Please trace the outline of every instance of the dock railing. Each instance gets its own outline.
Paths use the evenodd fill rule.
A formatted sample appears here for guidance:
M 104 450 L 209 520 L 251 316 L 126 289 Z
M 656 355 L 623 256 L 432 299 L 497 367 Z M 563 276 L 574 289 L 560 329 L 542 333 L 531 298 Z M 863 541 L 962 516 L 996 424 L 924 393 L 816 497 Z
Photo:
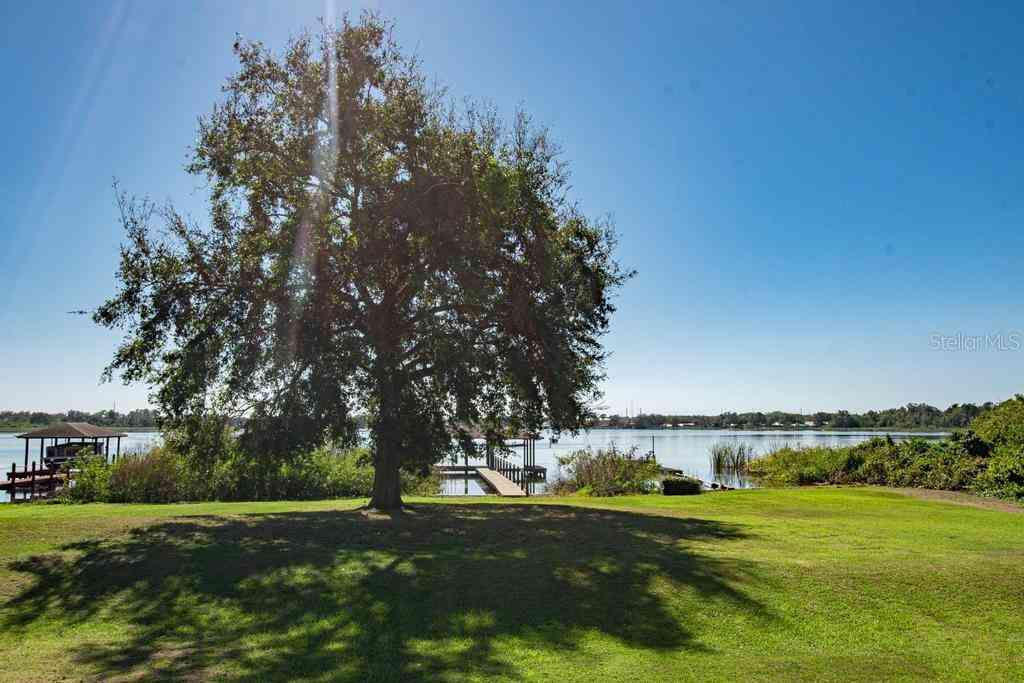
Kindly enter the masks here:
M 11 468 L 6 474 L 6 481 L 0 484 L 0 490 L 5 490 L 9 493 L 11 502 L 17 502 L 16 493 L 21 492 L 24 500 L 33 499 L 41 495 L 49 495 L 60 485 L 64 483 L 66 477 L 59 467 L 37 466 L 36 462 L 32 460 L 30 468 L 18 471 L 16 463 L 12 463 Z
M 524 468 L 517 465 L 511 461 L 504 457 L 489 450 L 487 457 L 487 463 L 488 467 L 503 475 L 525 491 L 526 489 L 526 481 Z

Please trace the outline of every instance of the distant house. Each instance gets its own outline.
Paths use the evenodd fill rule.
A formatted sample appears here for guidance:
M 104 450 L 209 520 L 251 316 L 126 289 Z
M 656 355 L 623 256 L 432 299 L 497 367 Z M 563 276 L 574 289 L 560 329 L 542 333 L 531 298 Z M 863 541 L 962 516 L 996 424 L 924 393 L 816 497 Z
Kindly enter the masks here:
M 813 421 L 805 421 L 803 424 L 808 427 L 815 427 L 818 425 Z
M 782 427 L 785 425 L 781 422 L 777 421 L 771 424 L 773 425 L 770 426 L 777 427 Z

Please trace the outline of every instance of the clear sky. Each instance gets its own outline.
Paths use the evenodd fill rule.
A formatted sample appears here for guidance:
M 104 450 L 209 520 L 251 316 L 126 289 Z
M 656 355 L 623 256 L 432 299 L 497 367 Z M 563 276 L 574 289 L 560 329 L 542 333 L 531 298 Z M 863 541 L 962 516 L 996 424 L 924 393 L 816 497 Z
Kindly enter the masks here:
M 454 95 L 488 99 L 508 113 L 519 103 L 552 129 L 574 171 L 574 196 L 591 215 L 613 214 L 622 235 L 621 260 L 640 272 L 622 293 L 608 346 L 613 352 L 606 389 L 608 409 L 716 413 L 725 410 L 862 410 L 922 401 L 934 404 L 1002 399 L 1024 388 L 1024 306 L 1021 291 L 1024 244 L 1024 4 L 918 2 L 772 3 L 726 0 L 691 3 L 382 2 L 362 5 L 286 2 L 93 2 L 6 3 L 0 11 L 3 81 L 0 246 L 0 409 L 124 409 L 146 406 L 147 387 L 97 383 L 118 337 L 66 311 L 94 307 L 112 292 L 120 238 L 111 183 L 114 177 L 131 193 L 172 200 L 201 217 L 205 187 L 182 171 L 199 116 L 209 110 L 235 65 L 231 49 L 236 33 L 276 46 L 318 17 L 369 5 L 397 22 L 397 36 Z M 988 345 L 954 339 L 957 335 L 1004 335 Z

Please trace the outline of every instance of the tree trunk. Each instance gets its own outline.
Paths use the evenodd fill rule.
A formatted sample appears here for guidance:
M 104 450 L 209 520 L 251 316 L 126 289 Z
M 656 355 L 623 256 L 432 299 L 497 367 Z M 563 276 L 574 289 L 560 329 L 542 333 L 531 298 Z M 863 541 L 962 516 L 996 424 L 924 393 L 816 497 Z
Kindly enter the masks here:
M 400 385 L 397 375 L 390 365 L 382 374 L 379 386 L 379 412 L 374 429 L 374 457 L 375 471 L 373 491 L 369 507 L 380 510 L 394 510 L 402 508 L 400 480 L 401 448 Z
M 372 497 L 369 506 L 378 510 L 395 510 L 402 508 L 399 464 L 399 454 L 392 438 L 385 434 L 378 434 L 375 462 L 375 472 Z

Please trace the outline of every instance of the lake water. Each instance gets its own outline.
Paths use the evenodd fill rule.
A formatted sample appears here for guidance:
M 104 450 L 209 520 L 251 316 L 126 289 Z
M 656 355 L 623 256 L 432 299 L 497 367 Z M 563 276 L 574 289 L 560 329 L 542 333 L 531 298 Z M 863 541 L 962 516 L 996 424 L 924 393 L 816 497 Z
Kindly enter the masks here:
M 613 445 L 620 449 L 636 448 L 641 455 L 653 449 L 659 463 L 708 481 L 714 480 L 709 465 L 709 452 L 712 445 L 720 442 L 749 444 L 759 455 L 785 444 L 797 446 L 828 445 L 854 445 L 886 432 L 760 431 L 713 430 L 632 430 L 600 429 L 581 433 L 576 436 L 562 435 L 557 444 L 552 444 L 548 433 L 536 444 L 536 463 L 547 468 L 549 482 L 559 476 L 557 457 L 583 449 L 595 450 Z M 16 433 L 0 433 L 0 464 L 7 473 L 14 462 L 21 469 L 24 457 L 24 442 L 16 437 Z M 162 436 L 157 432 L 135 432 L 122 439 L 122 453 L 138 452 L 158 443 Z M 448 495 L 481 494 L 486 492 L 474 477 L 467 481 L 445 481 L 444 493 Z M 912 433 L 888 432 L 896 440 L 912 437 L 941 438 L 943 433 Z M 38 442 L 34 441 L 29 454 L 30 461 L 39 459 Z M 746 485 L 743 481 L 725 480 L 729 485 Z M 537 486 L 538 493 L 544 486 Z

